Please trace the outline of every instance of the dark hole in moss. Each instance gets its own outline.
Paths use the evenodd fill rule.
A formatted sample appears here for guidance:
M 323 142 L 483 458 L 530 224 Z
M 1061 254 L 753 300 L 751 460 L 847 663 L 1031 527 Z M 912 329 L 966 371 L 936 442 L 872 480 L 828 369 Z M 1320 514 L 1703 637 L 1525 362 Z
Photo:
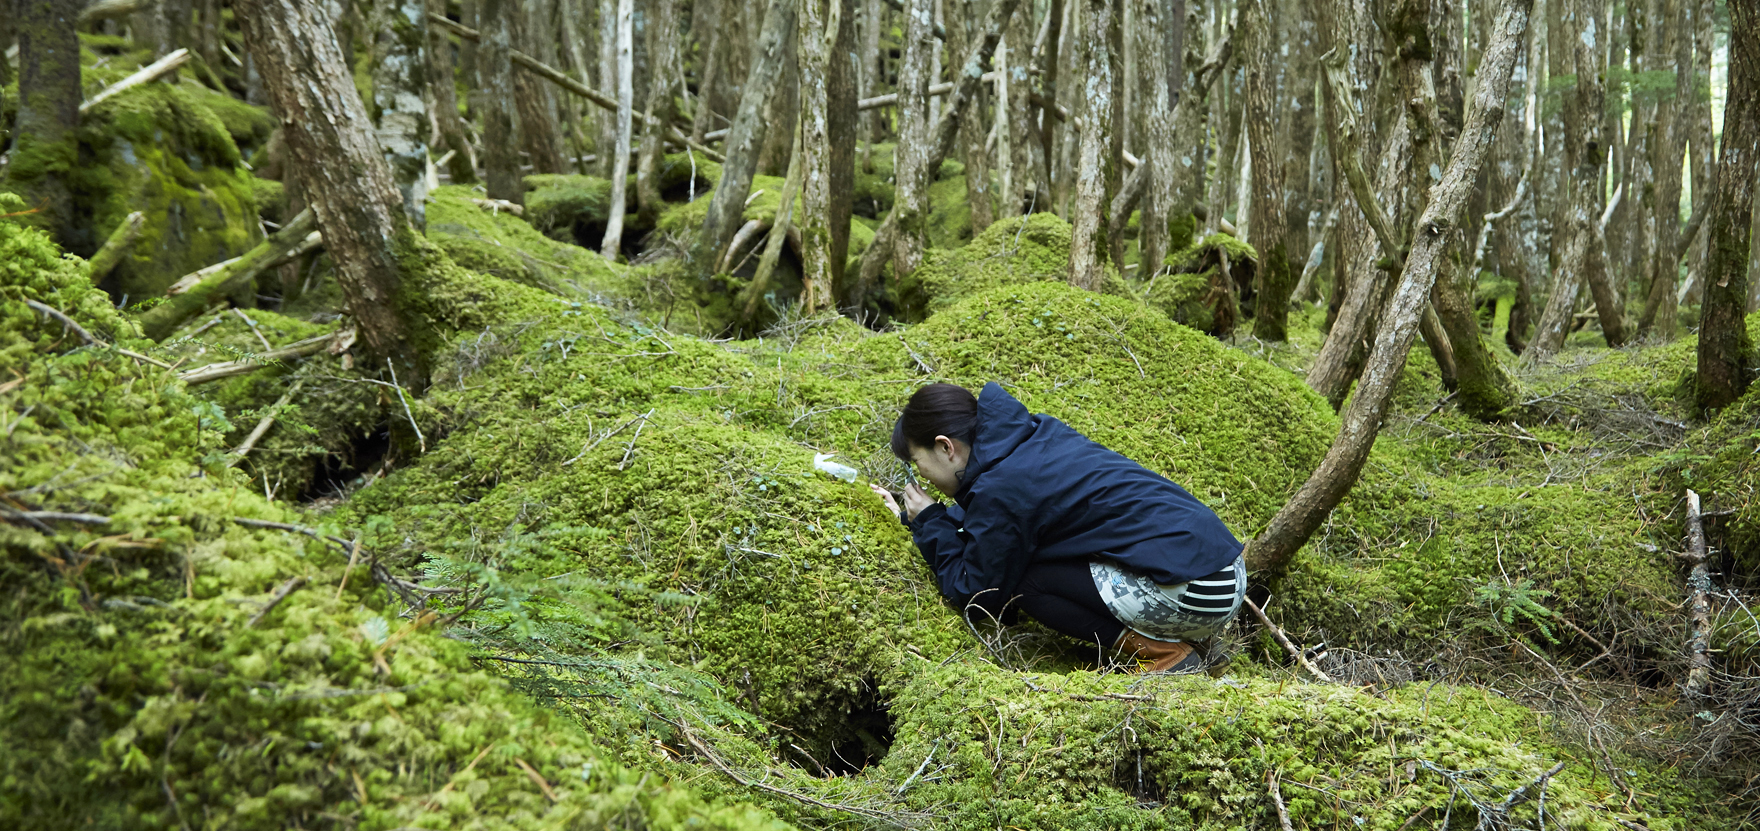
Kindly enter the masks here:
M 366 483 L 369 478 L 381 473 L 380 468 L 392 447 L 391 436 L 387 425 L 380 424 L 354 439 L 346 450 L 339 454 L 326 454 L 318 458 L 315 471 L 309 483 L 299 495 L 299 501 L 305 503 L 342 497 Z
M 882 698 L 872 677 L 866 677 L 859 692 L 826 702 L 809 724 L 797 726 L 791 731 L 799 743 L 784 741 L 790 747 L 785 756 L 794 766 L 823 777 L 854 775 L 884 759 L 895 739 L 889 700 Z

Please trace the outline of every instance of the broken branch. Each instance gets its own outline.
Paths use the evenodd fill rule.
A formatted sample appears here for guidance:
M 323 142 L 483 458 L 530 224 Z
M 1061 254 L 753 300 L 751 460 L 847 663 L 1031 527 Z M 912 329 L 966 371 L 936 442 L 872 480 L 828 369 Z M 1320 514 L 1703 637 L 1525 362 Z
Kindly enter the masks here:
M 79 114 L 84 115 L 94 106 L 130 88 L 152 82 L 172 72 L 190 60 L 192 56 L 188 49 L 182 48 L 168 54 L 144 68 L 103 90 L 81 104 L 78 109 Z
M 1710 677 L 1709 638 L 1710 628 L 1708 550 L 1699 495 L 1694 490 L 1687 490 L 1687 505 L 1688 550 L 1683 556 L 1692 566 L 1687 582 L 1689 605 L 1689 636 L 1687 644 L 1689 670 L 1684 689 L 1691 696 L 1703 696 L 1709 693 Z
M 282 584 L 262 608 L 247 621 L 246 628 L 252 628 L 289 595 L 305 583 L 305 578 L 301 576 L 295 576 Z
M 1273 637 L 1302 667 L 1306 669 L 1318 680 L 1329 683 L 1334 682 L 1331 678 L 1310 661 L 1306 657 L 1288 638 L 1281 629 L 1269 619 L 1260 607 L 1249 598 L 1242 597 L 1243 603 L 1250 609 L 1261 624 L 1266 627 Z

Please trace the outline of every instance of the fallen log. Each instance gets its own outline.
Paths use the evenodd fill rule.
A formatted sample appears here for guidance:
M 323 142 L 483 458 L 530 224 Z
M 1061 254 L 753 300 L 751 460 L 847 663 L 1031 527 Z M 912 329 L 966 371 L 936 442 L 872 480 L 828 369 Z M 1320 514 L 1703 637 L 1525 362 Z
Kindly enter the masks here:
M 117 227 L 107 239 L 103 246 L 89 259 L 88 278 L 95 284 L 101 282 L 126 254 L 136 241 L 144 224 L 144 213 L 136 211 L 127 216 Z
M 191 60 L 192 55 L 188 49 L 178 49 L 122 80 L 106 88 L 81 104 L 77 110 L 82 116 L 93 106 L 130 88 L 152 82 L 170 73 Z
M 139 320 L 146 337 L 162 341 L 186 321 L 219 303 L 267 269 L 274 267 L 318 244 L 321 240 L 316 231 L 315 215 L 308 207 L 281 229 L 245 254 L 186 276 L 173 285 L 167 300 L 141 314 Z
M 1688 549 L 1682 556 L 1691 566 L 1687 584 L 1688 596 L 1689 634 L 1687 645 L 1689 669 L 1684 688 L 1687 695 L 1704 696 L 1709 693 L 1711 664 L 1709 655 L 1710 611 L 1708 596 L 1711 588 L 1708 567 L 1708 547 L 1704 529 L 1699 495 L 1695 491 L 1687 490 L 1687 515 Z
M 308 356 L 323 350 L 337 337 L 337 333 L 327 333 L 299 341 L 251 358 L 210 364 L 180 373 L 178 378 L 188 385 L 204 383 L 251 372 L 284 359 Z

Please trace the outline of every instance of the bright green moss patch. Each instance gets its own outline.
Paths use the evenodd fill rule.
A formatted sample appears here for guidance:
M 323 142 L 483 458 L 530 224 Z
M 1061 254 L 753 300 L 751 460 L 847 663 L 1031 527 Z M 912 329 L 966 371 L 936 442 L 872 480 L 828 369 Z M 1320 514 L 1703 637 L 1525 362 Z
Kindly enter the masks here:
M 1163 270 L 1149 279 L 1144 292 L 1145 301 L 1178 322 L 1199 330 L 1214 333 L 1239 323 L 1228 318 L 1235 313 L 1230 308 L 1221 267 L 1226 257 L 1229 278 L 1237 288 L 1252 286 L 1258 255 L 1251 246 L 1227 234 L 1214 233 L 1166 256 Z
M 968 245 L 957 249 L 932 248 L 926 251 L 922 266 L 895 288 L 905 320 L 918 320 L 974 294 L 999 287 L 1051 281 L 1067 281 L 1071 226 L 1052 213 L 1037 213 L 1020 219 L 996 221 Z M 1131 296 L 1131 291 L 1111 270 L 1102 289 L 1104 294 Z
M 427 207 L 427 236 L 461 267 L 512 282 L 538 287 L 562 295 L 583 297 L 599 293 L 613 300 L 626 297 L 633 291 L 626 267 L 610 262 L 585 249 L 547 237 L 518 216 L 482 207 L 471 200 L 478 195 L 468 186 L 444 186 L 433 192 Z

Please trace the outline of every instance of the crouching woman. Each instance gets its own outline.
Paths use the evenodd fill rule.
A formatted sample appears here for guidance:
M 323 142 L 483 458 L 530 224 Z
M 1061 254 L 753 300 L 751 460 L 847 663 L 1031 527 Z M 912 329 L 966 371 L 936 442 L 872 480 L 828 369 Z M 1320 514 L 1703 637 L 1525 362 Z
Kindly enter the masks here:
M 1219 632 L 1239 609 L 1247 584 L 1241 544 L 1213 511 L 1175 483 L 1092 441 L 1052 416 L 1032 414 L 997 383 L 988 383 L 977 397 L 957 385 L 932 384 L 914 393 L 894 427 L 892 451 L 955 503 L 945 506 L 914 483 L 902 493 L 903 505 L 884 488 L 872 487 L 909 528 L 943 595 L 958 605 L 976 604 L 997 615 L 1010 605 L 1064 635 L 1112 649 L 1113 660 L 1135 671 L 1188 673 L 1203 666 L 1193 645 Z

